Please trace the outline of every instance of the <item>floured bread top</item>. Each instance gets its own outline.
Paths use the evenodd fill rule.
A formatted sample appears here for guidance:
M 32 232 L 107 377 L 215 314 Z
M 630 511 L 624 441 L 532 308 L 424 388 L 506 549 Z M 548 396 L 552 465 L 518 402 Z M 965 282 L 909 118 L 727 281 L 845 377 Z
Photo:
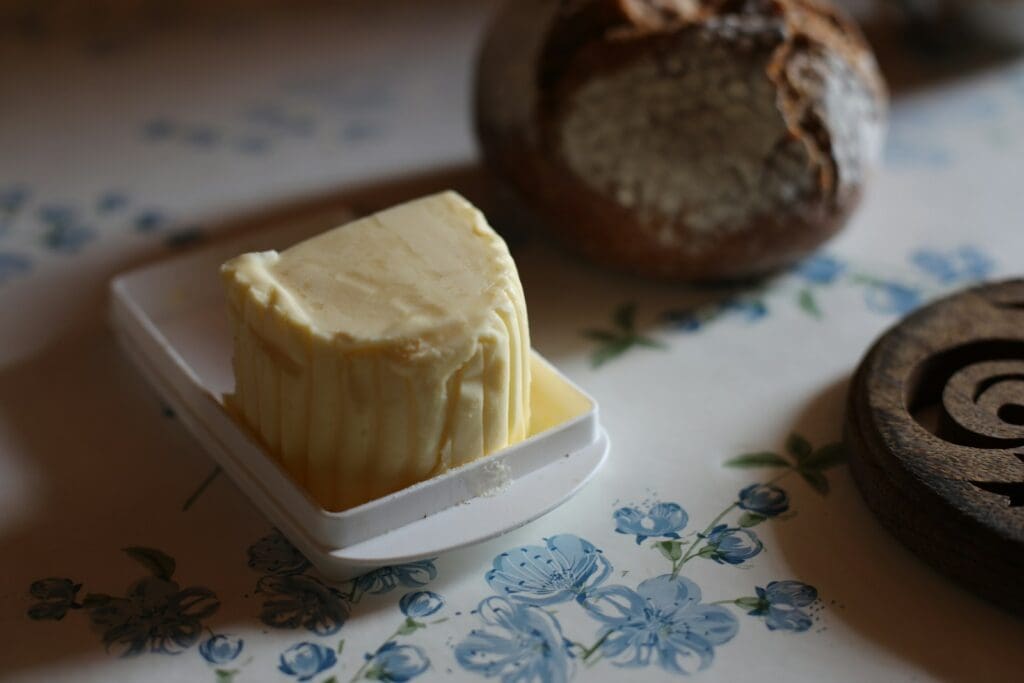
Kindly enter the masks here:
M 681 13 L 670 27 L 639 26 L 628 36 L 607 35 L 602 46 L 604 68 L 581 74 L 590 60 L 584 55 L 566 75 L 577 83 L 561 96 L 557 139 L 566 165 L 588 186 L 634 212 L 642 224 L 661 229 L 657 239 L 667 244 L 685 241 L 677 226 L 685 226 L 686 241 L 693 246 L 695 237 L 746 229 L 761 216 L 783 216 L 806 207 L 826 207 L 858 189 L 877 160 L 882 146 L 884 112 L 869 51 L 842 50 L 826 22 L 794 8 L 787 14 L 733 14 L 718 16 L 705 7 L 703 12 Z
M 793 232 L 826 224 L 851 210 L 880 154 L 884 132 L 886 92 L 870 49 L 852 21 L 830 3 L 817 0 L 519 0 L 507 3 L 483 48 L 477 97 L 485 149 L 515 178 L 518 166 L 543 168 L 562 183 L 613 203 L 627 216 L 635 242 L 657 246 L 663 254 L 700 254 L 766 224 L 792 226 Z M 543 194 L 528 177 L 515 182 L 535 194 Z

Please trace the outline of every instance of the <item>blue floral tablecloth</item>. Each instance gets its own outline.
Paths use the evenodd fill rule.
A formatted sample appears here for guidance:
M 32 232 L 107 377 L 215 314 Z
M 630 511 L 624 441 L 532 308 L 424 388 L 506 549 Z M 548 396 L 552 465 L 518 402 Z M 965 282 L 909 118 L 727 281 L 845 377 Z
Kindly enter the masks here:
M 454 184 L 486 205 L 468 119 L 471 55 L 490 4 L 464 0 L 434 5 L 389 1 L 176 20 L 166 17 L 78 32 L 38 14 L 0 14 L 0 459 L 0 679 L 7 681 L 207 681 L 492 680 L 503 682 L 697 678 L 709 681 L 926 680 L 1019 681 L 1024 670 L 1024 623 L 960 590 L 914 558 L 881 530 L 856 494 L 838 442 L 849 374 L 872 339 L 905 312 L 970 282 L 1023 271 L 1024 58 L 1005 53 L 911 89 L 896 88 L 885 162 L 860 212 L 844 234 L 795 270 L 750 286 L 693 288 L 637 282 L 581 265 L 534 237 L 508 234 L 526 287 L 535 346 L 597 398 L 614 451 L 595 482 L 559 510 L 505 537 L 427 561 L 385 568 L 344 584 L 328 583 L 219 473 L 117 349 L 105 323 L 106 282 L 117 272 L 215 239 L 218 232 L 307 205 L 343 203 L 365 210 L 347 189 L 412 178 L 410 187 Z

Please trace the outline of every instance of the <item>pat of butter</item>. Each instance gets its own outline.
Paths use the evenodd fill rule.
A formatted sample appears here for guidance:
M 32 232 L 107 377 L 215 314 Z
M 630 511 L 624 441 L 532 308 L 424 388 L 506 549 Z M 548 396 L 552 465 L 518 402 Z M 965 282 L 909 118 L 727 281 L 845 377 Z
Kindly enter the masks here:
M 222 265 L 234 338 L 235 392 L 227 401 L 289 472 L 325 508 L 338 511 L 377 498 L 520 441 L 528 435 L 530 424 L 530 343 L 525 302 L 516 267 L 503 240 L 489 227 L 483 215 L 459 194 L 446 192 L 403 204 L 327 232 L 285 250 L 245 254 Z

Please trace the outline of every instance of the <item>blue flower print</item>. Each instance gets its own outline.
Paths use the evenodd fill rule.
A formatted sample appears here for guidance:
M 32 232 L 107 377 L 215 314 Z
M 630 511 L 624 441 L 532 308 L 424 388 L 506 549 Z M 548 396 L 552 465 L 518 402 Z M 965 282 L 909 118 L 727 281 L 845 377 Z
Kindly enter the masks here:
M 96 205 L 96 209 L 98 213 L 110 213 L 115 212 L 127 206 L 128 202 L 128 198 L 124 193 L 114 190 L 110 190 L 103 193 L 97 198 Z
M 356 579 L 356 589 L 361 593 L 380 594 L 389 592 L 400 585 L 405 587 L 416 588 L 425 585 L 438 576 L 433 560 L 428 559 L 405 564 L 383 567 L 370 572 L 361 576 Z
M 422 618 L 433 615 L 443 607 L 444 601 L 442 597 L 436 593 L 429 591 L 417 591 L 405 594 L 399 601 L 399 606 L 403 614 L 408 617 L 413 619 Z
M 477 611 L 486 628 L 472 630 L 465 640 L 455 646 L 455 659 L 464 669 L 481 674 L 488 678 L 499 678 L 504 683 L 565 683 L 572 678 L 575 668 L 575 660 L 555 616 L 543 609 L 530 605 L 513 603 L 502 597 L 493 596 L 482 601 Z
M 5 213 L 16 211 L 22 207 L 28 199 L 30 194 L 29 190 L 25 187 L 20 185 L 6 187 L 0 190 L 0 212 Z
M 383 681 L 390 683 L 403 683 L 412 679 L 425 672 L 430 667 L 430 662 L 421 648 L 411 645 L 400 645 L 393 641 L 389 641 L 383 645 L 372 655 L 366 655 L 369 666 L 365 669 L 363 677 L 368 679 Z
M 743 603 L 744 599 L 736 602 L 754 607 L 747 613 L 756 616 L 764 616 L 766 625 L 771 630 L 802 632 L 808 630 L 812 624 L 812 618 L 800 608 L 809 606 L 817 600 L 818 594 L 814 587 L 798 581 L 787 580 L 770 582 L 765 588 L 756 587 L 757 598 L 752 600 L 753 604 Z
M 200 148 L 210 148 L 218 144 L 221 140 L 222 136 L 221 132 L 209 126 L 200 124 L 191 126 L 184 132 L 184 139 L 187 143 Z
M 931 249 L 921 249 L 914 252 L 910 257 L 913 264 L 940 283 L 946 285 L 979 280 L 989 276 L 994 269 L 994 264 L 988 256 L 974 247 L 964 246 L 949 253 L 945 253 Z
M 616 532 L 631 535 L 635 534 L 638 545 L 648 538 L 659 537 L 678 539 L 679 533 L 686 525 L 688 521 L 687 513 L 677 503 L 670 503 L 658 502 L 651 506 L 645 514 L 635 507 L 622 507 L 615 511 L 613 515 L 616 523 Z
M 333 649 L 311 642 L 301 642 L 290 647 L 280 655 L 278 669 L 286 675 L 296 677 L 298 681 L 308 681 L 318 674 L 331 668 L 336 664 L 337 658 Z
M 832 284 L 845 270 L 845 264 L 834 257 L 826 254 L 818 254 L 807 259 L 797 266 L 795 271 L 798 276 L 812 284 Z
M 950 284 L 956 281 L 958 277 L 956 268 L 952 261 L 943 254 L 937 251 L 929 249 L 921 249 L 913 252 L 910 259 L 913 264 L 939 282 L 945 284 Z
M 341 129 L 340 137 L 345 141 L 354 142 L 359 142 L 375 138 L 380 137 L 384 130 L 378 123 L 366 120 L 350 122 Z
M 175 131 L 176 125 L 172 122 L 166 119 L 161 118 L 148 121 L 144 124 L 142 131 L 145 138 L 152 140 L 161 140 L 166 139 L 172 135 Z
M 261 154 L 267 151 L 270 146 L 270 142 L 265 138 L 261 136 L 250 135 L 246 135 L 237 140 L 236 146 L 239 151 L 246 154 Z
M 260 614 L 261 621 L 271 627 L 292 629 L 302 627 L 320 636 L 336 633 L 349 617 L 349 604 L 338 590 L 321 582 L 316 578 L 304 575 L 266 575 L 259 580 L 256 590 L 271 597 L 263 604 Z
M 493 568 L 486 573 L 485 579 L 494 591 L 512 600 L 545 606 L 581 599 L 588 591 L 601 584 L 611 572 L 612 566 L 600 550 L 587 541 L 571 534 L 562 534 L 546 540 L 546 546 L 524 546 L 500 554 L 493 561 Z
M 699 331 L 702 327 L 704 323 L 701 317 L 695 311 L 689 310 L 675 310 L 665 312 L 661 318 L 674 329 L 682 332 L 691 333 Z
M 51 226 L 56 225 L 67 225 L 75 222 L 77 218 L 76 213 L 73 208 L 67 205 L 59 204 L 47 204 L 40 207 L 37 212 L 39 220 L 44 223 Z
M 973 247 L 966 246 L 958 249 L 956 253 L 960 261 L 962 279 L 969 281 L 981 280 L 991 275 L 995 269 L 995 263 L 988 255 Z
M 9 252 L 0 252 L 0 285 L 14 277 L 26 274 L 31 270 L 31 261 L 28 257 L 21 254 Z
M 774 517 L 787 511 L 789 507 L 789 501 L 788 496 L 784 490 L 771 484 L 753 484 L 741 490 L 738 497 L 738 506 L 742 509 L 766 517 Z
M 77 596 L 82 587 L 70 579 L 54 577 L 36 581 L 29 588 L 30 595 L 40 601 L 29 608 L 28 618 L 60 620 L 71 610 L 80 610 L 87 614 L 92 626 L 101 633 L 102 642 L 108 652 L 117 649 L 122 656 L 134 656 L 146 652 L 176 655 L 191 647 L 199 641 L 206 627 L 203 621 L 215 614 L 221 605 L 217 597 L 210 589 L 201 586 L 181 587 L 173 578 L 177 563 L 174 558 L 155 548 L 128 545 L 122 552 L 146 569 L 149 575 L 130 584 L 124 597 L 89 592 L 79 601 Z
M 14 220 L 21 209 L 29 198 L 30 193 L 27 188 L 20 186 L 11 186 L 13 187 L 0 188 L 0 236 L 8 231 L 13 224 Z
M 309 562 L 278 530 L 274 529 L 249 547 L 248 552 L 248 567 L 261 572 L 278 575 L 297 574 L 304 572 L 311 566 Z
M 88 594 L 82 604 L 88 610 L 91 623 L 103 632 L 103 641 L 108 649 L 114 646 L 122 647 L 121 656 L 132 656 L 148 651 L 155 653 L 176 654 L 192 646 L 201 636 L 202 622 L 218 610 L 219 602 L 213 592 L 203 587 L 191 587 L 181 590 L 175 581 L 154 576 L 144 578 L 134 583 L 129 589 L 126 597 L 113 597 L 106 595 Z
M 755 299 L 728 299 L 721 304 L 722 312 L 738 314 L 743 320 L 750 322 L 754 322 L 764 318 L 767 314 L 768 310 L 763 301 Z
M 198 649 L 201 656 L 208 662 L 215 665 L 223 665 L 229 663 L 237 658 L 243 649 L 245 643 L 241 638 L 220 634 L 214 634 L 201 642 Z
M 71 206 L 54 204 L 40 207 L 38 214 L 40 220 L 46 227 L 42 237 L 43 245 L 55 251 L 67 253 L 75 253 L 85 244 L 93 239 L 95 234 L 92 228 L 79 222 L 77 214 Z
M 763 544 L 752 531 L 722 524 L 715 527 L 707 534 L 704 546 L 698 554 L 702 557 L 713 560 L 720 564 L 726 563 L 734 565 L 738 565 L 758 555 L 763 550 Z
M 161 211 L 153 209 L 147 209 L 142 211 L 133 218 L 132 222 L 134 231 L 145 233 L 153 232 L 162 226 L 166 221 L 166 217 Z
M 69 610 L 81 607 L 76 598 L 81 586 L 66 578 L 47 578 L 32 582 L 29 591 L 31 596 L 39 600 L 28 609 L 28 617 L 35 620 L 62 620 Z
M 256 126 L 263 127 L 284 134 L 302 137 L 306 137 L 312 134 L 315 128 L 315 121 L 308 115 L 297 112 L 291 112 L 283 105 L 272 103 L 264 103 L 249 108 L 244 114 L 245 119 Z
M 62 224 L 53 226 L 45 231 L 42 237 L 44 245 L 54 251 L 64 253 L 76 253 L 96 236 L 93 229 L 87 226 L 74 224 Z
M 644 667 L 654 662 L 664 670 L 678 674 L 691 674 L 706 668 L 713 662 L 714 647 L 730 641 L 738 632 L 738 622 L 729 610 L 721 606 L 701 604 L 701 592 L 698 585 L 686 578 L 663 575 L 641 582 L 635 591 L 625 586 L 615 585 L 598 589 L 591 593 L 582 604 L 591 616 L 604 624 L 598 636 L 601 654 L 615 665 L 623 667 Z
M 922 303 L 922 295 L 919 290 L 892 282 L 881 282 L 870 284 L 865 293 L 865 301 L 870 310 L 884 314 L 894 314 L 901 315 L 909 312 Z

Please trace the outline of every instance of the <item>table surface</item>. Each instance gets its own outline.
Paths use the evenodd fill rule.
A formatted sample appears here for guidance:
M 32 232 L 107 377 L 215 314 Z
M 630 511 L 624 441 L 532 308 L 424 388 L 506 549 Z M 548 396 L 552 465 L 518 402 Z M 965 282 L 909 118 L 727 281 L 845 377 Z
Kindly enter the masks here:
M 0 17 L 0 427 L 0 679 L 7 681 L 253 681 L 382 679 L 619 680 L 625 675 L 661 680 L 692 672 L 702 680 L 1019 680 L 1024 667 L 1024 622 L 966 593 L 918 561 L 885 533 L 865 508 L 836 449 L 849 375 L 871 340 L 903 313 L 970 282 L 1024 271 L 1021 188 L 1024 129 L 1024 58 L 904 55 L 915 76 L 896 83 L 885 162 L 848 230 L 802 267 L 753 286 L 715 289 L 647 284 L 589 268 L 514 228 L 508 233 L 527 292 L 534 346 L 597 398 L 613 444 L 610 462 L 589 487 L 560 509 L 507 536 L 417 564 L 386 569 L 342 585 L 324 583 L 204 455 L 117 349 L 105 323 L 106 283 L 113 274 L 276 217 L 347 205 L 359 211 L 451 184 L 487 206 L 486 181 L 477 168 L 468 112 L 472 56 L 490 3 L 460 0 L 443 5 L 385 0 L 304 11 L 269 10 L 186 19 L 174 15 L 89 23 L 80 31 L 67 16 Z

